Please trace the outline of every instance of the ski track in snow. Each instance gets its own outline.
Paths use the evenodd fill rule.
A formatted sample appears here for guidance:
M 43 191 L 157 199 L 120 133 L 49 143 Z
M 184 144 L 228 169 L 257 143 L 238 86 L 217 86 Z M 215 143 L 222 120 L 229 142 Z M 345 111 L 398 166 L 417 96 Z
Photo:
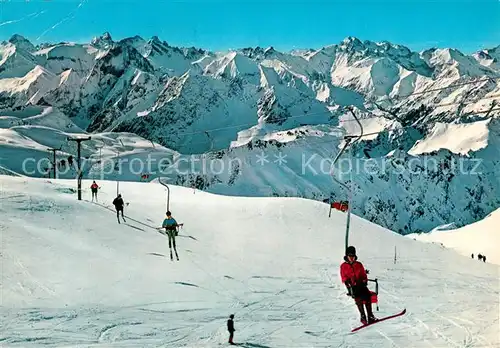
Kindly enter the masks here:
M 377 329 L 376 331 L 383 337 L 391 344 L 391 348 L 392 347 L 400 348 L 400 346 L 396 344 L 393 340 L 380 330 Z
M 450 323 L 454 326 L 460 329 L 463 333 L 464 337 L 464 341 L 462 345 L 452 340 L 444 335 L 437 329 L 431 327 L 419 318 L 413 314 L 409 315 L 416 321 L 437 337 L 441 338 L 448 343 L 456 347 L 471 347 L 475 339 L 479 340 L 489 345 L 489 342 L 482 337 L 479 333 L 473 334 L 471 332 L 468 328 L 447 317 L 440 314 L 435 310 L 425 310 L 425 311 Z M 397 300 L 401 300 L 399 297 L 386 291 L 382 290 L 385 294 Z M 475 324 L 471 321 L 463 320 L 468 323 Z M 391 304 L 392 307 L 397 308 L 395 305 Z
M 56 292 L 47 287 L 28 271 L 28 269 L 24 266 L 20 260 L 15 258 L 11 255 L 4 249 L 3 252 L 7 258 L 10 258 L 20 271 L 25 277 L 25 281 L 24 279 L 23 282 L 18 282 L 19 287 L 23 290 L 27 291 L 30 295 L 34 295 L 36 289 L 40 289 L 52 296 L 56 296 Z M 31 286 L 27 283 L 32 282 L 34 286 Z

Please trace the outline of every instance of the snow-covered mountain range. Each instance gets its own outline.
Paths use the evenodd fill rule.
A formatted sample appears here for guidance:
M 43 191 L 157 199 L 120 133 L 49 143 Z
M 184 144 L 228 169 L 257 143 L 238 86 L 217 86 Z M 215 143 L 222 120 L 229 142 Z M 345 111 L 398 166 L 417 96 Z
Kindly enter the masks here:
M 429 49 L 419 53 L 389 42 L 375 43 L 350 37 L 337 44 L 321 48 L 284 53 L 271 48 L 247 48 L 226 52 L 212 52 L 200 49 L 173 47 L 156 37 L 146 40 L 138 36 L 116 41 L 107 33 L 86 44 L 64 43 L 35 46 L 18 34 L 0 45 L 0 165 L 2 172 L 23 174 L 22 160 L 28 156 L 38 159 L 47 158 L 47 148 L 61 148 L 60 159 L 77 153 L 75 144 L 65 141 L 68 135 L 92 133 L 93 140 L 83 146 L 83 155 L 90 158 L 99 155 L 100 163 L 119 158 L 154 158 L 155 165 L 145 170 L 151 177 L 166 176 L 170 182 L 225 194 L 253 196 L 257 195 L 298 196 L 326 201 L 330 199 L 348 200 L 348 192 L 332 180 L 329 165 L 343 144 L 343 135 L 360 133 L 350 109 L 361 119 L 365 136 L 345 153 L 334 173 L 352 185 L 352 205 L 354 213 L 400 233 L 429 231 L 437 226 L 450 223 L 460 226 L 479 220 L 500 206 L 500 120 L 500 65 L 500 46 L 468 55 L 453 49 Z M 119 172 L 94 168 L 85 175 L 100 175 L 108 179 L 139 180 L 139 176 L 126 170 Z M 165 167 L 157 162 L 164 155 L 175 162 L 176 171 L 160 172 Z M 344 171 L 348 159 L 354 166 L 355 172 Z

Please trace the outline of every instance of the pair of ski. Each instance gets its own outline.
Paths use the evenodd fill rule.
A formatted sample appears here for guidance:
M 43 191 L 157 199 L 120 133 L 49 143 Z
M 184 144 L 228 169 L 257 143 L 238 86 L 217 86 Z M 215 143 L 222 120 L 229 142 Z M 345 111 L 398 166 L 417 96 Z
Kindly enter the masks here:
M 173 261 L 173 259 L 174 261 L 172 252 L 170 249 L 170 257 L 171 261 Z M 179 258 L 176 252 L 176 258 L 178 262 L 179 260 Z
M 164 229 L 161 227 L 155 229 L 160 233 L 160 234 L 165 235 L 165 233 L 161 231 Z M 171 261 L 174 261 L 173 256 L 172 250 L 170 248 L 170 257 Z M 177 261 L 179 261 L 179 258 L 176 250 L 175 249 L 175 253 Z
M 406 313 L 406 309 L 404 309 L 399 313 L 381 318 L 380 318 L 375 321 L 371 323 L 365 324 L 358 327 L 352 329 L 351 332 L 355 332 L 363 328 L 365 328 L 374 324 L 379 323 L 383 321 L 398 317 L 403 315 Z

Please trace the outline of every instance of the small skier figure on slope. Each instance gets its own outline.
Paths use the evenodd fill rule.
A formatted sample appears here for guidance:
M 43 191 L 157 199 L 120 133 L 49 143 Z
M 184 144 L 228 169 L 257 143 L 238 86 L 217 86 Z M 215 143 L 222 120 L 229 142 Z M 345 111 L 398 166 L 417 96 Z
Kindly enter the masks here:
M 94 180 L 91 186 L 90 186 L 92 194 L 92 203 L 94 200 L 94 196 L 97 203 L 98 200 L 97 199 L 97 192 L 99 188 L 99 187 Z
M 349 294 L 355 301 L 360 314 L 360 320 L 363 325 L 369 324 L 377 321 L 372 310 L 371 293 L 367 286 L 368 279 L 367 274 L 362 263 L 357 261 L 356 250 L 354 246 L 349 246 L 346 250 L 344 258 L 345 262 L 341 264 L 340 270 L 342 282 L 346 285 Z M 364 309 L 364 305 L 365 305 L 368 316 L 368 321 Z
M 177 254 L 175 238 L 178 234 L 177 228 L 181 226 L 183 226 L 183 224 L 178 224 L 177 222 L 172 216 L 170 211 L 166 212 L 167 217 L 163 220 L 162 228 L 165 228 L 168 238 L 169 243 L 170 255 L 171 260 L 173 260 L 172 249 L 172 243 L 174 249 L 177 260 L 179 260 L 178 254 Z
M 120 220 L 119 215 L 121 211 L 122 218 L 125 223 L 126 221 L 124 217 L 124 202 L 120 193 L 118 196 L 112 202 L 115 207 L 117 214 L 118 223 L 120 223 Z
M 234 345 L 233 339 L 234 337 L 234 332 L 236 331 L 234 327 L 234 323 L 233 318 L 234 320 L 234 314 L 231 314 L 227 322 L 227 327 L 229 334 L 229 339 L 228 343 L 232 345 Z

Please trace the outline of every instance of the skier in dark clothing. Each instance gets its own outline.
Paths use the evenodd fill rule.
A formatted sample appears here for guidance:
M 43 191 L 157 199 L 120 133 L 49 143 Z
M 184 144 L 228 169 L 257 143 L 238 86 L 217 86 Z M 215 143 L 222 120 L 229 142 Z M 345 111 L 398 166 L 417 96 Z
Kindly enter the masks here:
M 357 261 L 356 250 L 354 246 L 349 246 L 346 250 L 344 258 L 345 262 L 341 264 L 340 270 L 342 282 L 344 283 L 348 291 L 348 295 L 352 297 L 355 301 L 361 316 L 360 321 L 365 325 L 377 321 L 372 310 L 371 293 L 367 286 L 368 279 L 363 264 Z M 368 321 L 363 307 L 366 306 L 366 310 L 368 315 Z
M 234 320 L 234 314 L 231 314 L 230 317 L 227 322 L 227 328 L 229 332 L 229 343 L 233 345 L 234 345 L 233 339 L 234 335 L 234 331 L 236 331 L 234 328 L 234 323 L 233 318 Z
M 117 215 L 118 223 L 120 223 L 119 214 L 121 211 L 122 218 L 125 223 L 126 221 L 124 217 L 124 202 L 122 198 L 121 194 L 117 194 L 119 195 L 113 200 L 113 205 L 114 205 L 117 212 Z
M 482 260 L 483 256 L 480 254 L 478 254 L 478 260 Z
M 471 254 L 471 258 L 474 259 L 474 254 Z
M 483 255 L 483 262 L 486 262 L 486 257 L 487 256 Z

